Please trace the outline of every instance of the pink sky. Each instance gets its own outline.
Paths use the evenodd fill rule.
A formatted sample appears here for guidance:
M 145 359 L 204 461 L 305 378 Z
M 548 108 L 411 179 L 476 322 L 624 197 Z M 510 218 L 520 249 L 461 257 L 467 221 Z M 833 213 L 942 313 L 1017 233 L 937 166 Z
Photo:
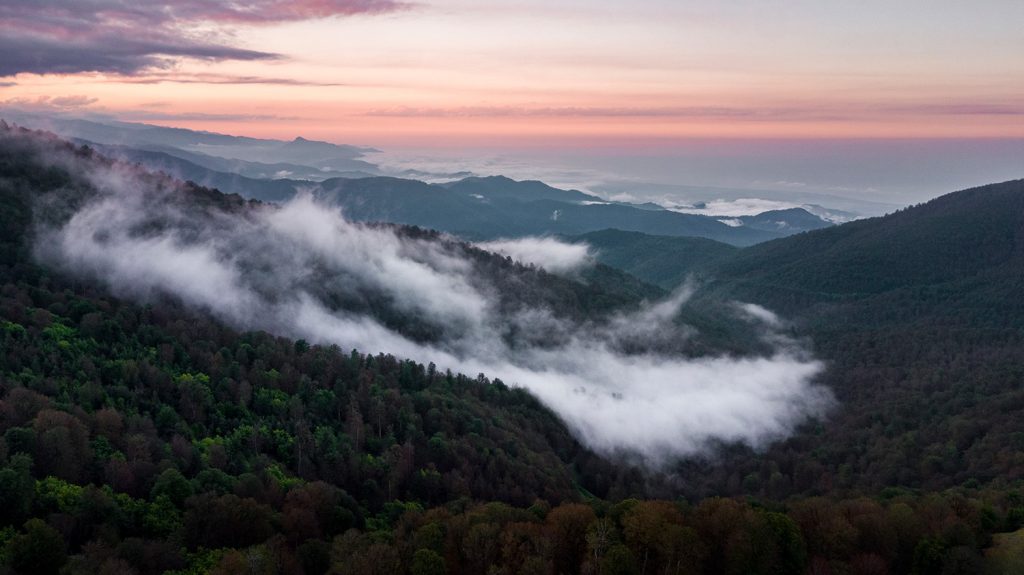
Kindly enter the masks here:
M 332 141 L 387 146 L 566 148 L 622 148 L 658 146 L 693 138 L 1024 138 L 1024 1 L 988 1 L 982 5 L 942 0 L 833 2 L 747 0 L 732 2 L 569 0 L 562 2 L 437 0 L 409 3 L 376 0 L 258 1 L 250 11 L 220 0 L 199 0 L 127 10 L 111 0 L 57 1 L 46 11 L 25 0 L 0 6 L 0 48 L 18 56 L 0 67 L 0 102 L 18 106 L 108 114 L 124 119 L 257 136 L 288 138 L 298 135 Z

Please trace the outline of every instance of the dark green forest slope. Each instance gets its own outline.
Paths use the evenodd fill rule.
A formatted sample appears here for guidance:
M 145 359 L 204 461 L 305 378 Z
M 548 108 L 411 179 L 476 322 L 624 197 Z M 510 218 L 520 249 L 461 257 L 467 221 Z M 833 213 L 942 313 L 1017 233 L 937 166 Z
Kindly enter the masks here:
M 823 380 L 836 394 L 840 404 L 826 420 L 759 455 L 741 449 L 710 466 L 690 463 L 687 473 L 700 493 L 755 493 L 775 497 L 828 493 L 838 490 L 878 490 L 892 486 L 938 489 L 969 482 L 1010 483 L 1024 479 L 1024 419 L 1020 418 L 1024 400 L 1024 181 L 1018 180 L 956 192 L 884 217 L 867 219 L 728 252 L 715 244 L 610 231 L 589 235 L 605 260 L 650 281 L 674 277 L 676 284 L 691 273 L 704 279 L 698 303 L 736 299 L 761 303 L 792 321 L 793 334 L 808 337 L 817 355 L 830 363 Z M 658 284 L 670 289 L 672 281 Z
M 709 464 L 706 474 L 660 477 L 597 457 L 579 445 L 555 416 L 524 390 L 403 360 L 235 330 L 165 297 L 143 306 L 120 300 L 91 282 L 69 278 L 37 264 L 30 254 L 34 220 L 67 217 L 66 208 L 92 191 L 68 171 L 77 163 L 109 162 L 86 149 L 0 125 L 0 560 L 7 571 L 18 573 L 414 573 L 976 573 L 988 566 L 1014 572 L 1013 536 L 997 535 L 1024 527 L 1024 498 L 1012 478 L 973 477 L 961 485 L 957 469 L 922 470 L 945 479 L 940 492 L 880 489 L 909 482 L 883 477 L 858 490 L 830 471 L 820 426 L 764 456 L 734 457 L 740 471 L 722 476 Z M 606 270 L 607 283 L 626 286 L 617 292 L 560 278 L 479 253 L 496 271 L 535 287 L 523 298 L 544 297 L 581 316 L 630 305 L 652 288 Z M 201 218 L 203 213 L 246 210 L 244 199 L 186 185 L 179 191 Z M 32 161 L 39 146 L 78 158 L 64 167 Z M 1007 401 L 988 411 L 1006 423 L 1023 408 Z M 859 433 L 887 438 L 885 424 L 869 423 Z M 747 496 L 734 499 L 692 497 L 701 491 Z M 653 495 L 688 495 L 670 500 L 648 500 Z M 816 497 L 785 498 L 795 491 Z
M 1024 478 L 1024 266 L 1024 181 L 1013 181 L 954 193 L 882 218 L 864 220 L 746 249 L 717 266 L 705 296 L 758 301 L 794 320 L 795 331 L 812 339 L 816 353 L 831 364 L 824 380 L 835 392 L 840 404 L 825 422 L 761 454 L 739 454 L 697 474 L 707 489 L 718 493 L 724 483 L 735 493 L 752 491 L 775 496 L 824 493 L 840 490 L 875 490 L 896 486 L 934 490 L 966 483 L 1011 485 Z
M 673 289 L 681 284 L 691 275 L 699 275 L 712 265 L 735 255 L 738 249 L 733 246 L 705 238 L 657 236 L 614 229 L 609 229 L 571 237 L 570 241 L 589 244 L 593 249 L 597 260 L 608 265 L 625 271 L 638 278 L 668 290 Z

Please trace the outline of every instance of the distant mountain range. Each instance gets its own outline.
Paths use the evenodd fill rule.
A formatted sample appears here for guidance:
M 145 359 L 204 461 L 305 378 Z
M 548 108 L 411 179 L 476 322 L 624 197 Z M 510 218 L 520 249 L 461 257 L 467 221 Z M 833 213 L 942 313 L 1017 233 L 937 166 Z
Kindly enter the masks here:
M 437 229 L 475 240 L 550 234 L 575 235 L 611 228 L 675 237 L 705 237 L 740 247 L 832 225 L 830 211 L 822 210 L 818 215 L 800 207 L 733 217 L 699 213 L 681 213 L 654 203 L 617 202 L 576 190 L 562 190 L 537 181 L 516 181 L 500 176 L 469 176 L 436 185 L 409 178 L 428 175 L 408 170 L 386 175 L 378 166 L 362 158 L 376 149 L 299 139 L 288 141 L 260 139 L 133 123 L 62 118 L 43 118 L 6 111 L 2 113 L 33 127 L 44 127 L 108 155 L 140 164 L 201 185 L 263 201 L 282 202 L 305 190 L 342 208 L 348 218 L 361 221 L 387 221 Z
M 627 204 L 604 201 L 597 197 L 574 190 L 560 190 L 535 181 L 520 182 L 497 176 L 486 178 L 469 178 L 447 185 L 432 185 L 417 181 L 391 178 L 333 179 L 320 183 L 313 193 L 343 209 L 347 217 L 357 220 L 372 221 L 377 220 L 416 225 L 446 231 L 471 239 L 486 239 L 551 234 L 574 235 L 611 228 L 670 236 L 704 237 L 735 245 L 749 245 L 803 231 L 832 225 L 803 210 L 787 210 L 749 218 L 738 223 L 709 216 L 685 214 L 663 209 L 646 209 Z
M 192 130 L 110 120 L 101 122 L 88 120 L 26 114 L 11 110 L 4 110 L 1 115 L 8 120 L 51 131 L 66 137 L 104 144 L 175 153 L 182 151 L 223 158 L 273 164 L 290 163 L 332 170 L 376 170 L 376 166 L 358 159 L 367 153 L 378 151 L 372 148 L 344 145 L 308 140 L 300 137 L 290 141 L 252 138 Z
M 537 181 L 515 181 L 502 176 L 470 177 L 443 184 L 429 184 L 418 180 L 370 175 L 364 172 L 354 172 L 320 181 L 313 181 L 296 178 L 262 178 L 245 176 L 280 168 L 277 173 L 302 171 L 289 164 L 262 164 L 166 150 L 145 150 L 123 146 L 91 144 L 101 152 L 146 166 L 204 186 L 262 201 L 283 202 L 304 190 L 342 208 L 348 218 L 360 221 L 383 221 L 414 225 L 450 232 L 473 240 L 546 234 L 576 234 L 612 228 L 662 235 L 704 237 L 736 245 L 748 245 L 804 231 L 826 227 L 832 224 L 800 208 L 770 211 L 753 216 L 726 218 L 674 212 L 653 204 L 640 206 L 606 201 L 599 197 L 575 190 L 562 190 Z

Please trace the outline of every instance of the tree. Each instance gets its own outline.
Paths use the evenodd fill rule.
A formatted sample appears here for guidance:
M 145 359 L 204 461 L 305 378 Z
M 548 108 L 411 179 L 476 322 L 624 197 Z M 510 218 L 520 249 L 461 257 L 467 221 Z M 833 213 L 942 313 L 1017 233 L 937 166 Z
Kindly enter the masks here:
M 552 541 L 552 549 L 556 572 L 563 573 L 578 573 L 587 553 L 587 530 L 596 519 L 595 513 L 589 506 L 572 503 L 566 503 L 555 508 L 547 515 L 546 522 Z
M 184 505 L 186 499 L 194 493 L 191 484 L 177 469 L 169 468 L 164 471 L 158 476 L 150 493 L 151 498 L 155 499 L 161 496 L 165 496 L 176 506 L 180 508 Z
M 34 497 L 35 485 L 30 473 L 32 462 L 30 456 L 20 453 L 12 456 L 7 467 L 0 469 L 0 519 L 4 525 L 16 524 L 25 520 L 31 510 Z
M 36 474 L 40 477 L 53 475 L 71 482 L 79 482 L 83 477 L 87 463 L 91 457 L 91 450 L 88 440 L 88 431 L 81 421 L 68 413 L 44 408 L 33 421 L 33 428 L 36 433 L 35 456 Z
M 445 575 L 446 569 L 444 558 L 433 550 L 427 549 L 419 549 L 414 553 L 410 569 L 410 575 Z
M 622 544 L 617 544 L 610 548 L 602 560 L 601 567 L 601 571 L 602 575 L 636 575 L 639 571 L 636 558 L 632 551 L 626 546 Z
M 16 536 L 9 541 L 5 549 L 9 565 L 18 573 L 37 575 L 56 575 L 67 560 L 67 550 L 63 536 L 55 529 L 40 519 L 34 518 L 27 521 L 24 525 L 24 532 Z

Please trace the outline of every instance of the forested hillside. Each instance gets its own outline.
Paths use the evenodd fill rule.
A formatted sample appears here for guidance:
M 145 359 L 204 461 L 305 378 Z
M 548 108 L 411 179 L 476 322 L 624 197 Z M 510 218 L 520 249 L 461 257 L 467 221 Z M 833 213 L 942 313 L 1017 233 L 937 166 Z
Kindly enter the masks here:
M 734 256 L 738 250 L 733 246 L 705 238 L 654 236 L 637 232 L 630 232 L 614 229 L 609 229 L 571 237 L 571 241 L 587 244 L 592 247 L 598 260 L 610 266 L 623 270 L 640 279 L 668 290 L 678 287 L 690 276 L 699 276 L 714 264 Z
M 812 339 L 816 353 L 831 363 L 825 379 L 840 403 L 828 420 L 760 455 L 739 453 L 714 468 L 696 473 L 711 493 L 729 484 L 733 493 L 753 491 L 778 496 L 852 490 L 875 491 L 893 486 L 930 490 L 965 484 L 1016 485 L 1024 476 L 1024 369 L 1024 182 L 1018 180 L 959 192 L 881 218 L 859 221 L 746 249 L 715 268 L 707 296 L 756 300 L 794 320 L 796 330 Z
M 110 162 L 88 149 L 2 126 L 0 151 L 0 560 L 13 573 L 496 573 L 976 573 L 988 567 L 1012 574 L 1022 564 L 1013 554 L 1024 522 L 1024 498 L 1018 490 L 1021 447 L 1014 444 L 1020 371 L 1001 360 L 974 375 L 974 395 L 946 397 L 944 372 L 928 373 L 894 342 L 848 361 L 852 377 L 904 374 L 886 381 L 932 399 L 922 421 L 948 422 L 942 410 L 982 409 L 1007 432 L 993 452 L 975 451 L 999 474 L 961 473 L 956 441 L 915 469 L 903 458 L 891 467 L 943 479 L 932 485 L 872 465 L 872 442 L 907 442 L 902 458 L 934 440 L 928 427 L 918 427 L 919 405 L 900 406 L 901 420 L 873 419 L 863 411 L 845 415 L 857 392 L 853 382 L 834 380 L 841 401 L 833 415 L 763 455 L 724 445 L 720 457 L 673 476 L 595 455 L 576 441 L 564 423 L 528 392 L 481 376 L 468 377 L 381 353 L 372 355 L 234 328 L 165 294 L 140 304 L 114 296 L 103 284 L 41 265 L 33 255 L 39 224 L 62 219 L 97 190 L 71 172 Z M 580 321 L 633 306 L 661 291 L 602 267 L 584 284 L 463 246 L 491 274 L 522 286 L 505 304 L 550 306 Z M 245 213 L 255 204 L 153 174 L 153 185 L 167 185 L 197 220 Z M 947 424 L 965 442 L 984 436 L 971 418 Z M 41 138 L 45 148 L 75 159 L 46 165 L 33 160 Z M 451 241 L 421 229 L 399 232 L 437 242 Z M 144 235 L 169 222 L 154 219 L 133 232 Z M 394 328 L 414 336 L 419 328 L 394 318 Z M 986 387 L 1005 390 L 1005 397 L 991 402 Z M 357 305 L 386 308 L 392 302 L 360 300 Z M 945 490 L 928 492 L 893 488 L 898 485 Z M 978 356 L 968 355 L 963 368 L 977 368 Z M 736 499 L 695 497 L 701 494 L 739 495 Z

